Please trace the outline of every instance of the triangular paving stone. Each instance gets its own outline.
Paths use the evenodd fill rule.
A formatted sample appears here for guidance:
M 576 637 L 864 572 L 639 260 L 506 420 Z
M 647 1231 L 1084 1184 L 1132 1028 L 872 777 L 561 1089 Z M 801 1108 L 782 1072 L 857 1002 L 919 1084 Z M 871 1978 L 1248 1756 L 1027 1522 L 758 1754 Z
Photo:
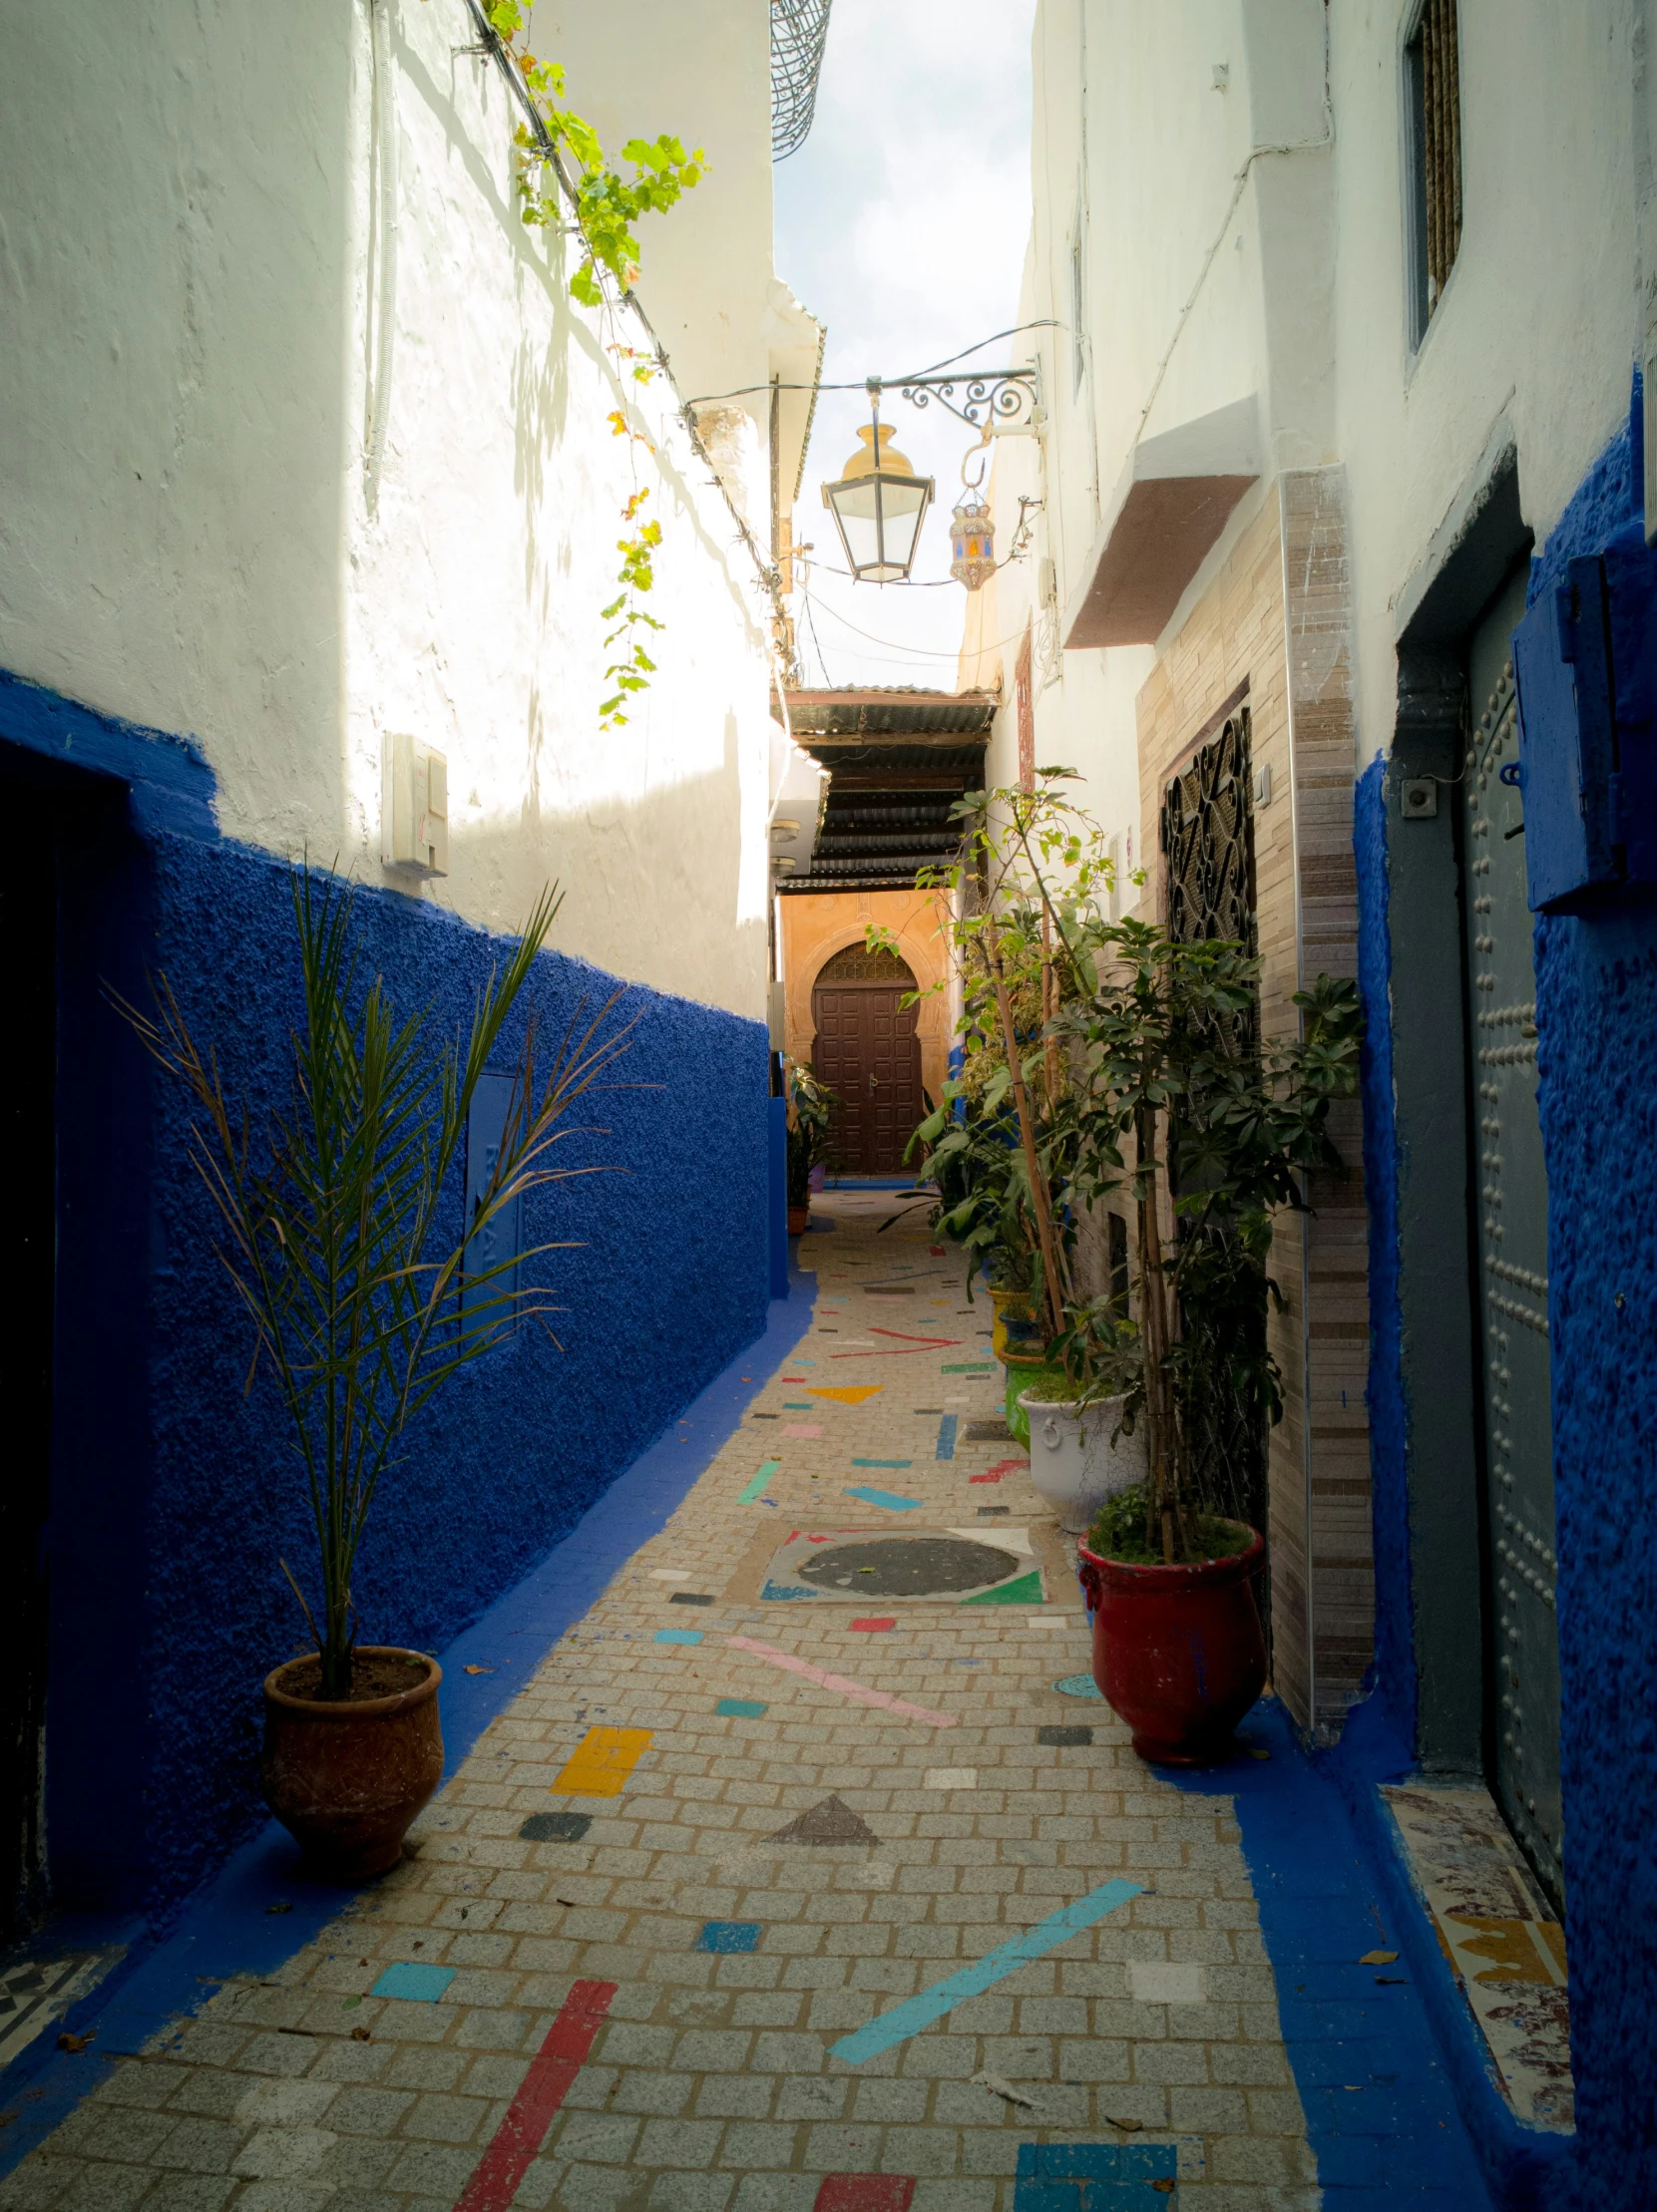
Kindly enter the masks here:
M 995 1605 L 1039 1604 L 1044 1602 L 1040 1570 L 1034 1570 L 1013 1581 L 979 1593 L 960 1601 L 964 1605 Z
M 835 1796 L 830 1796 L 806 1811 L 768 1839 L 773 1841 L 814 1845 L 835 1844 L 875 1845 L 879 1839 L 862 1818 Z
M 814 1387 L 807 1392 L 810 1396 L 851 1404 L 859 1404 L 883 1390 L 883 1385 L 848 1386 Z

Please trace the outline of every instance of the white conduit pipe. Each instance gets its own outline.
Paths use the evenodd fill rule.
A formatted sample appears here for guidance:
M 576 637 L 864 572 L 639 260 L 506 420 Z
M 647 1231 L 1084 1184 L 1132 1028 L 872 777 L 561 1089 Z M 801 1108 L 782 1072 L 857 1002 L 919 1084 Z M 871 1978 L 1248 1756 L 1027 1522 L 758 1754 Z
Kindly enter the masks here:
M 364 466 L 364 490 L 369 514 L 377 514 L 379 486 L 387 437 L 394 337 L 396 252 L 396 110 L 391 49 L 391 10 L 395 0 L 369 0 L 372 66 L 373 250 L 374 266 L 370 289 L 373 330 L 371 378 Z

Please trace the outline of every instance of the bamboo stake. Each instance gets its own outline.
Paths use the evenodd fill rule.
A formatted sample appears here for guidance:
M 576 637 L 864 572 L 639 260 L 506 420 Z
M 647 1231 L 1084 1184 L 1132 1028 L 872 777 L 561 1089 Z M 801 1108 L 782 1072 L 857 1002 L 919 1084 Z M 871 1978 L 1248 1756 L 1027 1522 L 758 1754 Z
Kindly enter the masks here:
M 1057 1334 L 1062 1321 L 1063 1299 L 1045 1179 L 1040 1172 L 1035 1140 L 1033 1119 L 1018 1049 L 1017 1032 L 994 921 L 987 911 L 985 918 L 986 955 L 993 975 L 1009 1063 L 1043 1267 L 1052 1336 Z

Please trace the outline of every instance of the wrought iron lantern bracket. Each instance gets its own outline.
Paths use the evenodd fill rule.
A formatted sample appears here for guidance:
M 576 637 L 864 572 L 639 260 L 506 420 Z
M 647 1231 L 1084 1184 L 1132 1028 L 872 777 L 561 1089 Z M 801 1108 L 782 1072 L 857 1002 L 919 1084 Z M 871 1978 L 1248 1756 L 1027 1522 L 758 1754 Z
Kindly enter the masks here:
M 1038 435 L 1046 420 L 1040 404 L 1038 370 L 1034 366 L 970 374 L 923 375 L 894 380 L 868 378 L 869 390 L 877 400 L 881 391 L 894 388 L 917 409 L 924 410 L 935 402 L 982 435 Z

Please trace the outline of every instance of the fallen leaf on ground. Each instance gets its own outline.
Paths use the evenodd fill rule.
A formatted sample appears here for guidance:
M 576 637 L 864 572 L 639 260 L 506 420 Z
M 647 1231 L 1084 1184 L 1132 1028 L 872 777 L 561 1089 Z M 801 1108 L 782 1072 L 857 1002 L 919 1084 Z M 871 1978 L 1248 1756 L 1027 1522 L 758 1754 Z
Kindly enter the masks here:
M 1176 2187 L 1176 2181 L 1170 2178 L 1163 2178 L 1151 2181 L 1150 2186 L 1157 2193 L 1172 2194 Z
M 972 2083 L 1013 2103 L 1034 2109 L 1036 2100 L 1016 2085 L 993 2073 L 982 2071 L 971 2077 Z
M 270 1916 L 287 1914 L 293 1909 L 290 1903 L 285 1901 L 279 1901 L 269 1905 L 264 1909 L 266 1914 Z
M 1256 1760 L 1268 1760 L 1271 1755 L 1269 1751 L 1264 1749 L 1250 1748 L 1249 1755 Z
M 351 2039 L 368 2042 L 371 2038 L 371 2030 L 365 2027 L 355 2027 L 350 2031 Z
M 57 2047 L 67 2052 L 77 2054 L 83 2052 L 94 2038 L 97 2030 L 91 2030 L 85 2034 L 77 2034 L 67 2031 L 60 2032 L 57 2038 Z
M 1377 1949 L 1362 1955 L 1358 1963 L 1368 1965 L 1390 1965 L 1397 1962 L 1399 1955 L 1397 1951 Z
M 497 1668 L 474 1663 L 469 1663 L 464 1666 L 463 1671 L 470 1675 L 492 1674 Z
M 1117 2117 L 1106 2114 L 1105 2117 L 1110 2125 L 1123 2132 L 1135 2132 L 1141 2130 L 1144 2123 L 1136 2117 Z

